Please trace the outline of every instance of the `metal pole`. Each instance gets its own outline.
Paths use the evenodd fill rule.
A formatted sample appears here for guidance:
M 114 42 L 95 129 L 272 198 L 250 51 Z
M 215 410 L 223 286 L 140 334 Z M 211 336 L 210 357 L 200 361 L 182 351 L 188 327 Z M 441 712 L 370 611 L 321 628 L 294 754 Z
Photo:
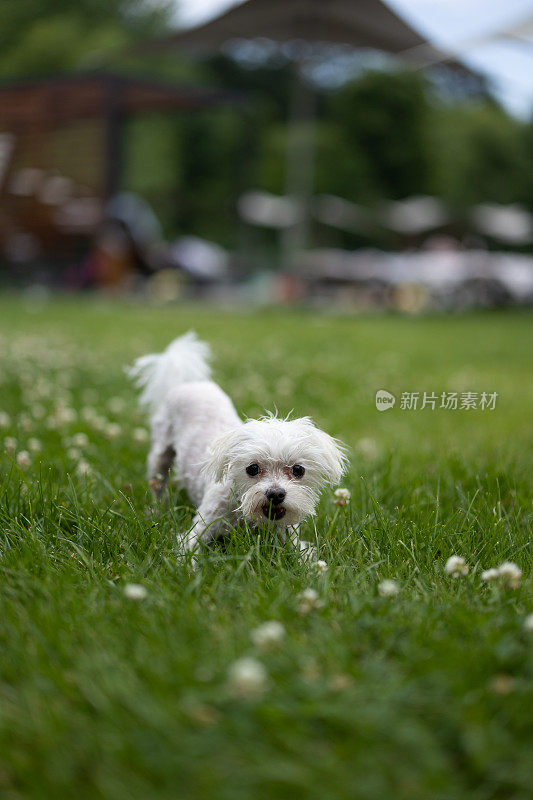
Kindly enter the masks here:
M 287 134 L 285 195 L 292 200 L 299 211 L 299 217 L 295 224 L 289 226 L 284 230 L 282 238 L 282 264 L 285 269 L 291 269 L 294 265 L 298 255 L 310 246 L 310 215 L 314 184 L 315 146 L 315 95 L 312 87 L 303 75 L 304 61 L 295 61 L 289 106 L 289 117 Z
M 123 162 L 123 130 L 122 83 L 113 77 L 108 79 L 105 108 L 105 165 L 104 186 L 105 196 L 107 200 L 114 196 L 120 189 L 121 183 Z

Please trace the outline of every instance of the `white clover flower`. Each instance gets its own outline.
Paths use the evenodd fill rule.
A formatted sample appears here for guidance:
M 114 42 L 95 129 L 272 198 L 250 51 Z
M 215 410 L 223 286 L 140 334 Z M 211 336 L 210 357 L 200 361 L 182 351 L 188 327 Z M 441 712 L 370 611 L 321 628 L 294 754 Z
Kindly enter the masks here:
M 148 593 L 146 588 L 140 584 L 134 583 L 127 583 L 124 587 L 124 594 L 128 599 L 136 601 L 141 601 L 147 597 Z
M 18 420 L 18 424 L 21 430 L 28 432 L 32 430 L 34 426 L 33 420 L 31 418 L 28 414 L 23 413 L 19 415 Z
M 335 692 L 341 692 L 346 690 L 350 688 L 353 684 L 353 678 L 346 674 L 341 674 L 332 675 L 328 682 L 328 685 L 331 690 Z
M 82 453 L 78 448 L 73 447 L 66 449 L 66 454 L 68 458 L 72 460 L 77 461 L 81 459 Z
M 318 610 L 324 607 L 324 601 L 320 599 L 318 592 L 312 588 L 308 588 L 299 593 L 298 598 L 300 602 L 297 610 L 301 614 L 307 614 L 314 610 Z
M 317 663 L 315 658 L 311 657 L 307 657 L 302 661 L 301 676 L 307 683 L 315 683 L 321 679 L 322 675 L 322 671 Z
M 103 416 L 95 415 L 89 422 L 94 431 L 103 432 L 109 423 Z
M 104 433 L 107 438 L 111 440 L 115 439 L 115 438 L 121 434 L 122 430 L 121 426 L 117 423 L 109 423 L 105 428 Z
M 29 467 L 31 464 L 31 458 L 29 452 L 25 450 L 22 450 L 17 453 L 16 460 L 18 466 L 24 469 Z
M 108 404 L 107 404 L 110 411 L 114 414 L 120 414 L 124 410 L 125 406 L 125 402 L 123 398 L 116 396 L 109 399 Z
M 89 444 L 89 439 L 86 433 L 82 432 L 78 432 L 73 435 L 70 440 L 73 446 L 77 448 L 86 448 Z
M 325 573 L 328 569 L 328 563 L 323 560 L 317 560 L 317 561 L 312 564 L 312 565 L 317 572 L 321 573 Z
M 379 583 L 378 587 L 378 591 L 381 597 L 392 597 L 397 595 L 400 590 L 400 586 L 398 582 L 392 579 L 385 579 Z
M 144 443 L 148 440 L 149 436 L 148 431 L 141 427 L 136 427 L 133 431 L 133 439 L 135 443 L 140 444 Z
M 82 419 L 86 422 L 90 423 L 98 416 L 96 411 L 94 407 L 90 406 L 86 406 L 81 409 L 80 415 Z
M 509 695 L 515 688 L 515 680 L 511 675 L 504 673 L 500 673 L 495 675 L 489 684 L 491 689 L 495 694 L 502 695 Z
M 504 587 L 513 589 L 518 587 L 520 584 L 522 576 L 522 571 L 515 562 L 503 562 L 499 567 L 486 570 L 481 573 L 481 579 L 485 582 L 494 581 L 499 579 Z
M 12 437 L 6 437 L 4 440 L 4 448 L 6 452 L 12 455 L 14 454 L 17 448 L 17 442 L 16 438 Z
M 54 388 L 50 382 L 43 378 L 40 378 L 37 383 L 35 387 L 35 395 L 41 399 L 48 399 L 53 394 Z
M 314 602 L 319 598 L 318 592 L 312 588 L 308 588 L 304 590 L 299 594 L 300 598 L 310 602 Z
M 258 696 L 265 690 L 268 677 L 265 667 L 260 662 L 253 658 L 245 657 L 234 662 L 230 667 L 228 671 L 228 685 L 230 690 L 234 695 L 245 698 L 250 698 Z
M 282 623 L 278 621 L 272 620 L 264 623 L 250 632 L 250 637 L 254 645 L 263 651 L 273 650 L 282 642 L 285 637 L 285 629 Z
M 522 571 L 515 562 L 503 562 L 498 568 L 498 573 L 504 584 L 509 588 L 517 588 L 520 584 L 522 575 Z
M 40 453 L 42 450 L 42 445 L 39 439 L 33 437 L 28 440 L 28 447 L 31 453 L 36 454 Z
M 84 459 L 80 459 L 76 465 L 76 469 L 77 473 L 81 476 L 88 476 L 92 474 L 92 468 L 90 464 Z
M 351 493 L 348 489 L 344 488 L 340 488 L 334 491 L 334 496 L 335 498 L 334 503 L 339 506 L 345 506 L 349 502 L 351 497 Z
M 464 558 L 463 557 L 454 555 L 448 558 L 444 567 L 445 571 L 453 577 L 456 578 L 460 576 L 465 576 L 469 573 L 469 568 Z
M 357 443 L 357 449 L 366 460 L 371 461 L 376 459 L 378 455 L 378 449 L 376 441 L 371 438 L 365 437 L 360 439 Z
M 42 404 L 38 403 L 31 404 L 30 412 L 34 419 L 39 420 L 43 420 L 46 415 L 46 409 Z
M 0 411 L 0 428 L 6 428 L 10 426 L 11 420 L 9 416 L 6 412 L 2 411 Z
M 531 633 L 533 633 L 533 613 L 529 613 L 525 618 L 523 624 L 523 628 L 526 632 Z
M 77 414 L 75 410 L 69 407 L 60 405 L 56 407 L 54 414 L 55 419 L 57 423 L 60 427 L 65 426 L 77 420 Z

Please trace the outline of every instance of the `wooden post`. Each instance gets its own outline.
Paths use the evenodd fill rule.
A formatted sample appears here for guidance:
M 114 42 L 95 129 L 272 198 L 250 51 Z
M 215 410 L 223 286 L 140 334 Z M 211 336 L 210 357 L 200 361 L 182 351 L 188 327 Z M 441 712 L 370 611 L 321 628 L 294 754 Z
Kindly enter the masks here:
M 108 200 L 120 190 L 123 165 L 123 128 L 124 114 L 122 104 L 122 96 L 123 88 L 121 80 L 113 76 L 107 79 L 107 87 L 104 113 L 105 117 L 105 145 L 104 152 L 105 164 L 104 169 L 105 173 L 104 178 L 105 197 Z

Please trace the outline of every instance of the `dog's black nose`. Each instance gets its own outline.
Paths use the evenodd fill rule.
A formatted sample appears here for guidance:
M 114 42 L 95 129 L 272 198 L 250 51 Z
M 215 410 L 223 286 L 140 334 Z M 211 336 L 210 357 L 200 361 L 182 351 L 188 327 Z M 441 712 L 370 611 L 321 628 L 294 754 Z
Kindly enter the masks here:
M 266 491 L 266 495 L 267 498 L 274 506 L 279 505 L 282 503 L 286 496 L 286 492 L 281 489 L 274 489 Z

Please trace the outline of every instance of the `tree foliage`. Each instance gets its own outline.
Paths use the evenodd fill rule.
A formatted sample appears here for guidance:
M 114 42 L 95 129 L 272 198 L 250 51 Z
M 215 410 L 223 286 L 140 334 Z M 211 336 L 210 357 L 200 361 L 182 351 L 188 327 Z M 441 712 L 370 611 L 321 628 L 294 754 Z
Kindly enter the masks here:
M 40 0 L 37 5 L 34 0 L 3 0 L 0 30 L 0 76 L 5 77 L 15 77 L 27 75 L 46 75 L 105 63 L 128 44 L 161 32 L 168 24 L 173 5 L 171 0 L 83 0 L 78 0 L 74 3 L 66 3 L 62 0 Z
M 336 93 L 331 102 L 331 117 L 343 131 L 350 150 L 362 154 L 368 166 L 369 179 L 372 183 L 372 193 L 381 197 L 397 198 L 424 192 L 427 188 L 430 166 L 426 144 L 431 114 L 426 97 L 424 80 L 420 74 L 408 72 L 387 73 L 374 71 L 365 74 Z
M 124 186 L 142 194 L 154 205 L 168 235 L 186 231 L 214 238 L 228 244 L 234 243 L 236 201 L 241 191 L 258 187 L 281 195 L 285 190 L 287 123 L 295 65 L 280 56 L 253 68 L 221 54 L 201 63 L 186 60 L 181 54 L 140 56 L 130 46 L 169 29 L 174 4 L 169 0 L 80 0 L 72 5 L 60 0 L 41 0 L 37 15 L 34 0 L 3 0 L 0 34 L 0 78 L 48 74 L 98 67 L 129 70 L 232 90 L 233 99 L 209 111 L 148 116 L 130 120 L 127 129 Z M 522 203 L 533 210 L 533 125 L 510 117 L 474 80 L 463 80 L 457 73 L 448 81 L 397 68 L 362 72 L 336 90 L 314 86 L 317 117 L 315 127 L 303 122 L 297 133 L 303 138 L 313 136 L 315 153 L 315 190 L 369 205 L 418 194 L 441 196 L 453 208 L 461 211 L 478 202 Z

